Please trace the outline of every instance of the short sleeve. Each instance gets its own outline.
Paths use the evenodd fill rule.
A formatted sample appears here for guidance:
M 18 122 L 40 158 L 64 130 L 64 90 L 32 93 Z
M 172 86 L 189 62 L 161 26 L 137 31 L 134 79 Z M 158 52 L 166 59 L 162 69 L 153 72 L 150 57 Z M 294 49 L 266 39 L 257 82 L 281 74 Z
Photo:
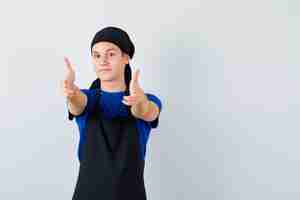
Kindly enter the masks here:
M 159 118 L 162 108 L 162 104 L 160 99 L 156 96 L 152 94 L 146 93 L 146 95 L 150 101 L 154 102 L 158 107 L 159 109 L 159 114 L 156 119 L 150 122 L 149 122 L 152 128 L 156 128 L 158 126 L 159 122 Z
M 79 117 L 84 115 L 87 111 L 89 107 L 90 101 L 90 93 L 88 89 L 80 89 L 80 91 L 81 91 L 85 94 L 87 95 L 87 104 L 84 110 L 81 114 L 77 115 L 73 115 L 69 110 L 67 106 L 68 112 L 68 118 L 69 120 L 73 120 L 74 117 Z

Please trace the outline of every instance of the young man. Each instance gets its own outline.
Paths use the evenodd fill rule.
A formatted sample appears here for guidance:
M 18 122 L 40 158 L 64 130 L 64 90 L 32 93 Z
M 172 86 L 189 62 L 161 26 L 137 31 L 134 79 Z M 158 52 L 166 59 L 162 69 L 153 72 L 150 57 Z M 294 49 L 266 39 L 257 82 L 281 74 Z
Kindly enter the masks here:
M 156 128 L 158 125 L 158 121 L 162 106 L 160 99 L 156 95 L 145 93 L 139 84 L 139 70 L 132 72 L 128 61 L 133 57 L 135 49 L 133 44 L 128 35 L 124 30 L 116 27 L 107 27 L 97 32 L 91 43 L 91 55 L 97 78 L 92 84 L 89 89 L 80 89 L 74 84 L 75 80 L 75 74 L 74 69 L 66 57 L 65 60 L 67 67 L 67 75 L 63 83 L 63 91 L 67 101 L 69 119 L 71 120 L 75 117 L 80 133 L 80 138 L 78 152 L 78 156 L 80 163 L 79 173 L 75 189 L 72 200 L 92 200 L 96 199 L 115 200 L 127 199 L 134 200 L 146 200 L 146 195 L 144 183 L 144 169 L 146 146 L 151 128 Z

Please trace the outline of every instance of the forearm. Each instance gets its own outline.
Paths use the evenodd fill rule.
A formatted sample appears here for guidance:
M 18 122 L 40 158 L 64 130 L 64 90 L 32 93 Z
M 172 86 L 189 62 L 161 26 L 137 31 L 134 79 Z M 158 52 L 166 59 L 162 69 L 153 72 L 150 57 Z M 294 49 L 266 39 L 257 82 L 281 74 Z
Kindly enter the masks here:
M 85 108 L 85 107 L 87 103 L 87 97 L 82 91 L 78 90 L 74 96 L 70 98 L 67 98 L 67 103 L 69 111 L 74 115 L 78 115 L 82 113 Z
M 158 111 L 158 109 L 154 102 L 150 101 L 147 97 L 146 94 L 144 100 L 137 104 L 131 107 L 131 111 L 134 116 L 138 118 L 142 119 L 146 121 L 151 121 L 155 119 L 157 115 Z

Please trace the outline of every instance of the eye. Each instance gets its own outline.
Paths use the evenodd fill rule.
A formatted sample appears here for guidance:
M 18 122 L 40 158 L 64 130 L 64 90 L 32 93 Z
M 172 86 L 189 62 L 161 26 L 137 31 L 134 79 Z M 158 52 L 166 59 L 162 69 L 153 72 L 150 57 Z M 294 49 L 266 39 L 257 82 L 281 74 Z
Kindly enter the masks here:
M 115 55 L 115 53 L 111 52 L 109 54 L 110 58 L 111 57 Z
M 99 59 L 100 57 L 100 55 L 98 54 L 94 54 L 94 58 Z

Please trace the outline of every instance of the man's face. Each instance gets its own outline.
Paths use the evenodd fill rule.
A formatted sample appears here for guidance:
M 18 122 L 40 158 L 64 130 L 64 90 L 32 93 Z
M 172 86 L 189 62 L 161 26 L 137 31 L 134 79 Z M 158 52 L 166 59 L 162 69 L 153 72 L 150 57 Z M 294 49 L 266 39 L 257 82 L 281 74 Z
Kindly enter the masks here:
M 92 61 L 94 65 L 94 69 L 96 73 L 97 77 L 101 79 L 101 81 L 106 81 L 123 80 L 124 78 L 124 72 L 125 66 L 129 61 L 129 56 L 121 51 L 121 49 L 116 45 L 112 43 L 108 42 L 98 42 L 93 46 L 92 51 Z

